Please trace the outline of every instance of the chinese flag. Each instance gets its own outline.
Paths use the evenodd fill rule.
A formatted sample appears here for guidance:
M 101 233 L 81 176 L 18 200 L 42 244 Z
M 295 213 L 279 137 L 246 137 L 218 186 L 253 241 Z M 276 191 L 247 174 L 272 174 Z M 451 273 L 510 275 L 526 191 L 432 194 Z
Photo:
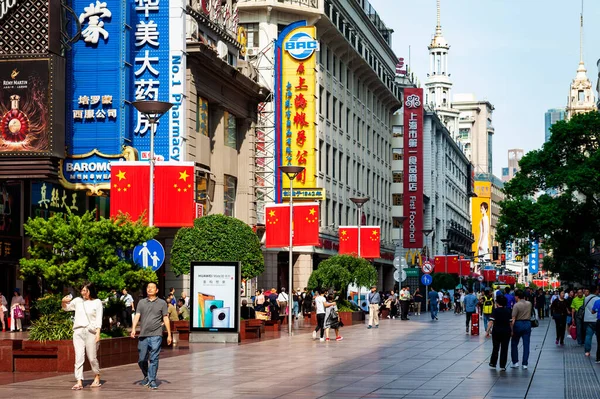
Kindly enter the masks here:
M 288 204 L 270 204 L 265 207 L 265 244 L 266 248 L 283 247 L 289 246 L 290 218 L 290 212 Z
M 356 256 L 358 251 L 358 228 L 355 226 L 339 226 L 339 247 L 338 252 L 340 255 L 347 254 Z
M 196 214 L 194 175 L 194 162 L 172 162 L 157 162 L 154 170 L 155 180 L 154 225 L 158 227 L 192 227 Z
M 132 220 L 137 220 L 146 211 L 145 220 L 146 222 L 148 217 L 149 193 L 149 162 L 111 162 L 110 203 L 110 216 L 114 217 L 118 215 L 119 211 L 129 215 Z
M 309 203 L 302 203 L 298 204 L 294 203 L 293 208 L 293 227 L 294 231 L 293 242 L 293 246 L 311 246 L 319 244 L 319 205 L 316 201 Z
M 361 243 L 360 256 L 363 258 L 380 258 L 380 226 L 361 226 Z

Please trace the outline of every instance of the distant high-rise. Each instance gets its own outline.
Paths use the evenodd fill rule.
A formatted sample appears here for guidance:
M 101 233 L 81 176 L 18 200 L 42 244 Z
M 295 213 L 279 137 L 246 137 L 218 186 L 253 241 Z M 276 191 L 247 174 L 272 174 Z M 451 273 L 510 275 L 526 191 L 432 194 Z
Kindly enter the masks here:
M 549 140 L 551 134 L 550 130 L 551 126 L 557 122 L 565 119 L 566 113 L 564 108 L 556 108 L 550 109 L 545 113 L 545 143 Z
M 522 158 L 524 154 L 524 149 L 508 149 L 508 167 L 502 169 L 502 181 L 507 182 L 513 178 L 517 173 L 520 169 L 519 162 Z

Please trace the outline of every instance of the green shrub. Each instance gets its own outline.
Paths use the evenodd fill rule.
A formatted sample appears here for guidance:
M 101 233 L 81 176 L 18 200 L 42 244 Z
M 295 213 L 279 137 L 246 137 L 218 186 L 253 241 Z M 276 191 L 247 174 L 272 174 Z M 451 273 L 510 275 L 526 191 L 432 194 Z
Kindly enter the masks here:
M 64 318 L 63 314 L 68 314 L 65 312 L 58 312 L 60 313 L 42 315 L 38 320 L 33 321 L 29 333 L 29 340 L 44 342 L 54 340 L 70 340 L 73 336 L 73 321 L 69 318 Z
M 111 296 L 108 300 L 104 305 L 104 309 L 103 313 L 104 317 L 109 317 L 118 316 L 120 317 L 125 309 L 125 303 L 119 299 Z
M 34 301 L 32 307 L 37 310 L 40 315 L 53 315 L 62 313 L 67 314 L 61 311 L 61 304 L 62 296 L 59 294 L 47 294 Z
M 113 328 L 107 331 L 101 332 L 101 339 L 116 338 L 121 337 L 125 337 L 129 336 L 129 332 L 126 329 L 122 327 L 113 327 Z

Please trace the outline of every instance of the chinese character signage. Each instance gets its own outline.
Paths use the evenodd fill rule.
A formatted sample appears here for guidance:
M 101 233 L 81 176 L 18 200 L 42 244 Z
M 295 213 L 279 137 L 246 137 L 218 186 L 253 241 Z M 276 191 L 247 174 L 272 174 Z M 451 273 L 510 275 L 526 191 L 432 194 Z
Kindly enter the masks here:
M 52 130 L 52 124 L 49 111 L 50 107 L 50 73 L 51 63 L 49 59 L 32 59 L 30 60 L 0 60 L 0 154 L 5 155 L 44 155 L 53 151 Z
M 532 239 L 534 240 L 530 242 L 529 266 L 529 273 L 531 274 L 535 274 L 539 272 L 539 243 L 536 239 Z
M 306 26 L 306 20 L 291 24 L 282 31 L 276 43 L 275 89 L 276 161 L 276 167 L 293 165 L 305 167 L 304 171 L 298 175 L 293 183 L 294 187 L 304 191 L 317 188 L 316 151 L 316 53 L 318 49 L 318 42 L 315 38 L 317 29 L 313 26 Z M 283 198 L 282 190 L 291 186 L 287 176 L 279 173 L 276 179 L 276 202 L 281 202 Z
M 491 256 L 491 204 L 491 183 L 484 181 L 475 181 L 474 186 L 474 191 L 477 197 L 472 198 L 471 203 L 472 228 L 475 238 L 472 249 L 478 262 L 490 260 Z
M 423 119 L 423 90 L 419 88 L 406 88 L 404 91 L 405 95 L 404 114 L 404 196 L 404 215 L 407 219 L 403 226 L 403 247 L 408 248 L 423 248 L 423 242 Z
M 67 141 L 69 155 L 75 157 L 95 151 L 112 156 L 121 154 L 124 145 L 130 145 L 142 154 L 150 150 L 149 121 L 132 107 L 130 102 L 142 100 L 168 101 L 174 104 L 168 115 L 163 117 L 157 125 L 155 139 L 155 153 L 160 159 L 183 160 L 185 129 L 185 5 L 183 0 L 138 0 L 125 2 L 121 0 L 73 0 L 72 6 L 81 25 L 81 37 L 68 53 L 68 90 L 67 131 L 71 133 Z M 75 24 L 70 25 L 74 35 Z
M 86 193 L 82 191 L 74 191 L 66 189 L 59 185 L 45 182 L 33 182 L 31 185 L 31 213 L 32 217 L 40 217 L 47 219 L 56 214 L 67 214 L 69 211 L 76 214 L 83 214 L 86 210 Z

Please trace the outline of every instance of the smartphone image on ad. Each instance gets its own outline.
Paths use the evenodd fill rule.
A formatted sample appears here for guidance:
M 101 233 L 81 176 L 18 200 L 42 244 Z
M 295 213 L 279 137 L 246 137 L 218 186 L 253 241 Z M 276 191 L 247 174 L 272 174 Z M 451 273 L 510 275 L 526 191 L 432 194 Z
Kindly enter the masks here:
M 204 312 L 205 306 L 205 301 L 214 299 L 214 295 L 210 295 L 201 293 L 198 293 L 198 318 L 197 326 L 202 328 L 203 327 L 209 327 L 211 326 L 206 324 L 204 319 L 205 311 Z
M 224 305 L 224 301 L 222 300 L 216 300 L 213 299 L 209 300 L 205 300 L 204 326 L 210 328 L 210 327 L 214 327 L 213 324 L 214 317 L 213 316 L 213 311 L 218 308 L 222 308 Z
M 223 308 L 217 308 L 212 311 L 212 327 L 217 328 L 230 328 L 230 307 L 225 307 Z

